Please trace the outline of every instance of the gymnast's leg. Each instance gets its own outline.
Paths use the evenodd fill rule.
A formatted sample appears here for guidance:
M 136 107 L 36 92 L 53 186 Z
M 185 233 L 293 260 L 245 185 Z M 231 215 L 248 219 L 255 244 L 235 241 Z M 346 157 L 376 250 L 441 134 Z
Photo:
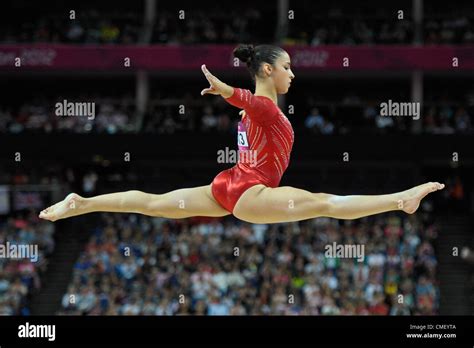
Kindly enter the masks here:
M 201 216 L 218 217 L 231 214 L 219 205 L 215 200 L 211 192 L 211 186 L 207 185 L 199 187 L 179 189 L 163 194 L 152 194 L 135 190 L 106 194 L 88 198 L 82 197 L 74 193 L 69 194 L 64 200 L 53 205 L 44 210 L 40 213 L 39 217 L 47 220 L 54 221 L 65 218 L 95 212 L 105 212 L 138 213 L 145 215 L 179 219 L 195 216 Z
M 444 188 L 444 184 L 431 182 L 400 192 L 381 195 L 358 195 L 340 196 L 323 193 L 315 193 L 287 186 L 283 187 L 271 188 L 261 185 L 254 186 L 243 193 L 232 212 L 239 219 L 253 223 L 276 223 L 297 221 L 324 216 L 341 219 L 355 219 L 375 214 L 391 211 L 402 210 L 410 214 L 414 213 L 419 206 L 421 200 L 430 193 Z

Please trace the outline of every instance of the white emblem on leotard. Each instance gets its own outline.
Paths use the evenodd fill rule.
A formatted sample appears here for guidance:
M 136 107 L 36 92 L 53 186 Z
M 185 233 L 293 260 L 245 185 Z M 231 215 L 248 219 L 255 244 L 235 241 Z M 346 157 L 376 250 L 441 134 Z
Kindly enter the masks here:
M 239 121 L 238 126 L 238 137 L 237 141 L 239 150 L 243 151 L 247 151 L 249 148 L 249 146 L 247 136 L 246 129 L 243 123 Z

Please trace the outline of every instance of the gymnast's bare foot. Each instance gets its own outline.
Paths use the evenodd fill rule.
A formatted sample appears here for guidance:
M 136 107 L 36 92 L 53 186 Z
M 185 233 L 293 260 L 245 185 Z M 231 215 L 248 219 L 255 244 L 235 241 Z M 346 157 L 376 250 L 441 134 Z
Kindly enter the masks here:
M 53 222 L 57 220 L 66 218 L 82 214 L 83 212 L 81 208 L 83 207 L 84 198 L 75 193 L 71 193 L 63 200 L 49 207 L 44 210 L 39 214 L 39 218 L 45 219 Z
M 409 214 L 415 213 L 419 206 L 422 199 L 432 192 L 443 189 L 446 185 L 436 182 L 430 182 L 415 187 L 400 193 L 400 198 L 398 201 L 398 208 Z

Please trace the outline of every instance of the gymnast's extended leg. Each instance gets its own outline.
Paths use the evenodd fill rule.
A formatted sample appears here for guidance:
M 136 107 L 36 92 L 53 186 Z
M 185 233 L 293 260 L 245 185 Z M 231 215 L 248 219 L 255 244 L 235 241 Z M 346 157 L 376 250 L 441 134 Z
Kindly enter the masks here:
M 355 219 L 371 215 L 390 211 L 401 210 L 411 214 L 416 211 L 422 199 L 430 193 L 444 188 L 444 184 L 432 182 L 417 186 L 408 190 L 390 194 L 378 195 L 360 195 L 340 196 L 324 193 L 312 193 L 308 191 L 288 186 L 283 187 L 271 188 L 261 185 L 256 185 L 245 191 L 235 206 L 233 213 L 239 219 L 253 223 L 273 223 L 297 221 L 324 216 L 341 219 Z
M 39 217 L 47 220 L 54 221 L 65 218 L 95 212 L 108 212 L 139 213 L 145 215 L 179 219 L 195 216 L 203 216 L 218 217 L 231 214 L 217 203 L 212 195 L 210 185 L 200 187 L 179 189 L 163 194 L 152 194 L 135 190 L 106 194 L 88 198 L 82 197 L 74 193 L 69 194 L 64 200 L 44 210 L 40 213 Z

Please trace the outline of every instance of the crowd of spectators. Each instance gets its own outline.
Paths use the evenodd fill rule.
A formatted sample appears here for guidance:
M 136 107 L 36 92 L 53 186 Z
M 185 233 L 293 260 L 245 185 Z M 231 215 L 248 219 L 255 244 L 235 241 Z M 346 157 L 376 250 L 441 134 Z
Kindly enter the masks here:
M 256 8 L 247 8 L 228 10 L 213 3 L 211 9 L 202 10 L 203 6 L 195 9 L 187 8 L 173 10 L 158 8 L 153 25 L 145 25 L 142 12 L 120 11 L 106 13 L 91 9 L 77 12 L 71 20 L 69 10 L 61 14 L 47 15 L 37 19 L 17 23 L 3 24 L 4 29 L 0 35 L 0 43 L 43 43 L 94 44 L 135 44 L 147 42 L 151 43 L 172 45 L 181 44 L 215 43 L 216 44 L 246 42 L 250 40 L 268 42 L 273 40 L 274 28 L 260 25 L 264 21 L 262 11 Z
M 206 133 L 210 132 L 227 133 L 232 132 L 236 127 L 238 120 L 238 110 L 228 104 L 221 98 L 216 98 L 213 100 L 193 100 L 188 94 L 182 97 L 158 98 L 152 100 L 145 116 L 142 131 L 146 133 L 172 134 L 178 132 L 201 132 Z
M 469 17 L 465 15 L 452 18 L 427 18 L 424 23 L 424 44 L 428 45 L 439 44 L 474 44 L 474 13 L 471 13 Z
M 55 100 L 39 98 L 15 107 L 11 106 L 0 106 L 0 133 L 18 134 L 25 132 L 48 133 L 97 133 L 101 134 L 134 133 L 170 134 L 187 132 L 218 133 L 234 134 L 239 119 L 238 110 L 219 98 L 208 99 L 194 99 L 188 94 L 169 97 L 151 98 L 147 109 L 141 120 L 137 115 L 133 98 L 107 97 L 88 98 L 95 102 L 95 114 L 93 118 L 86 116 L 56 116 Z M 354 94 L 350 97 L 332 101 L 316 100 L 289 100 L 295 112 L 283 109 L 296 131 L 306 131 L 311 134 L 326 135 L 356 133 L 360 132 L 375 134 L 421 132 L 427 134 L 472 134 L 474 130 L 474 110 L 468 96 L 465 101 L 450 101 L 439 103 L 428 102 L 420 111 L 419 120 L 409 116 L 381 116 L 381 102 Z M 421 122 L 420 130 L 415 127 L 415 122 Z
M 142 18 L 137 12 L 124 11 L 120 11 L 105 13 L 92 9 L 85 11 L 75 11 L 72 18 L 70 10 L 65 11 L 61 14 L 51 14 L 38 18 L 34 18 L 29 20 L 12 22 L 7 26 L 8 21 L 2 24 L 3 30 L 0 31 L 0 43 L 57 43 L 80 44 L 137 44 L 140 38 Z
M 272 42 L 274 39 L 274 28 L 264 24 L 268 18 L 276 16 L 276 13 L 268 13 L 256 7 L 244 7 L 240 9 L 230 8 L 225 8 L 219 4 L 215 4 L 206 10 L 200 9 L 179 11 L 173 12 L 167 10 L 158 12 L 152 35 L 151 42 L 155 43 L 172 45 L 191 44 L 226 44 L 248 42 L 252 41 L 257 42 Z
M 23 214 L 9 215 L 0 218 L 0 244 L 5 252 L 13 245 L 33 246 L 37 246 L 38 250 L 37 261 L 33 258 L 14 258 L 12 254 L 8 257 L 2 253 L 2 257 L 0 257 L 0 315 L 31 315 L 30 300 L 31 296 L 39 292 L 41 288 L 41 275 L 47 270 L 48 264 L 47 258 L 53 251 L 55 246 L 54 237 L 55 225 L 39 220 L 33 210 Z
M 431 134 L 461 134 L 472 133 L 473 127 L 472 113 L 469 113 L 465 107 L 459 106 L 455 107 L 448 105 L 444 106 L 438 107 L 430 107 L 425 110 L 423 127 L 425 132 Z
M 65 115 L 57 114 L 58 108 L 55 107 L 57 103 L 64 105 L 64 101 L 60 98 L 38 98 L 15 107 L 16 106 L 0 106 L 0 133 L 10 133 L 15 134 L 24 132 L 49 133 L 53 132 L 68 133 L 106 133 L 110 134 L 131 132 L 135 131 L 136 127 L 134 113 L 134 102 L 127 98 L 102 97 L 85 98 L 78 98 L 82 104 L 85 100 L 89 100 L 89 104 L 94 103 L 94 108 L 84 109 L 84 111 L 94 110 L 94 115 L 90 115 L 86 112 L 82 115 Z M 76 102 L 76 100 L 68 100 L 67 102 Z
M 145 34 L 138 15 L 119 18 L 100 16 L 92 10 L 91 13 L 80 15 L 81 20 L 73 20 L 55 17 L 42 19 L 35 23 L 24 23 L 17 29 L 6 30 L 0 38 L 1 43 L 38 43 L 42 42 L 80 44 L 137 44 Z M 273 41 L 272 33 L 251 32 L 254 28 L 258 28 L 263 16 L 258 9 L 249 9 L 239 16 L 236 11 L 214 13 L 213 17 L 208 12 L 192 12 L 187 20 L 181 20 L 178 13 L 160 12 L 152 29 L 151 43 L 174 45 L 189 44 L 227 44 L 253 41 Z M 289 21 L 289 34 L 282 40 L 285 45 L 304 44 L 313 46 L 338 44 L 343 45 L 376 44 L 409 44 L 413 42 L 413 22 L 409 20 L 380 19 L 371 19 L 329 18 L 325 17 L 309 21 L 310 25 Z M 424 44 L 472 44 L 474 40 L 473 18 L 460 17 L 445 19 L 432 19 L 424 21 Z
M 423 23 L 424 43 L 428 45 L 435 44 L 470 44 L 474 43 L 474 11 L 471 2 L 467 0 L 461 0 L 456 2 L 456 6 L 446 6 L 446 3 L 442 1 L 434 1 L 424 2 L 424 19 Z
M 325 17 L 320 13 L 315 17 L 309 18 L 305 21 L 289 21 L 289 32 L 283 43 L 288 45 L 299 44 L 314 46 L 329 45 L 360 45 L 379 44 L 383 45 L 396 44 L 409 44 L 413 42 L 413 23 L 408 19 L 398 20 L 395 17 L 396 13 L 392 17 L 380 18 L 355 18 L 350 15 L 343 16 L 340 9 L 335 9 Z M 300 16 L 305 14 L 301 12 Z
M 301 44 L 313 46 L 328 45 L 370 45 L 409 44 L 414 42 L 414 26 L 412 21 L 406 20 L 387 19 L 369 20 L 344 18 L 338 19 L 321 19 L 312 21 L 313 24 L 299 28 L 291 28 L 289 35 L 285 38 L 284 43 L 289 45 L 294 44 Z M 470 18 L 463 16 L 450 19 L 426 19 L 423 25 L 423 43 L 427 45 L 442 44 L 474 44 L 474 15 Z
M 173 4 L 165 6 L 158 4 L 153 23 L 147 23 L 143 14 L 142 3 L 134 9 L 116 8 L 107 8 L 83 9 L 84 5 L 80 6 L 71 18 L 70 9 L 60 11 L 56 9 L 42 14 L 39 18 L 27 17 L 21 22 L 10 22 L 8 17 L 4 19 L 0 33 L 0 43 L 36 43 L 41 42 L 83 44 L 123 44 L 154 43 L 171 45 L 192 44 L 227 44 L 245 42 L 272 42 L 277 35 L 283 34 L 283 43 L 288 44 L 305 44 L 314 46 L 333 44 L 349 45 L 384 44 L 411 44 L 414 40 L 414 26 L 411 1 L 402 1 L 396 5 L 388 4 L 382 7 L 376 2 L 357 5 L 341 1 L 315 6 L 309 1 L 290 1 L 288 7 L 288 32 L 267 23 L 277 23 L 278 7 L 276 1 L 265 6 L 256 6 L 251 2 L 241 2 L 230 7 L 208 2 L 200 2 L 198 7 L 194 4 Z M 428 5 L 423 18 L 422 31 L 422 39 L 425 44 L 472 44 L 474 40 L 474 14 L 468 4 L 459 4 L 454 12 L 442 4 Z
M 232 219 L 195 218 L 180 220 L 147 217 L 140 215 L 103 213 L 101 225 L 94 230 L 89 242 L 76 262 L 69 287 L 62 300 L 62 308 L 57 314 L 72 315 L 331 315 L 398 315 L 437 314 L 439 305 L 439 294 L 436 274 L 437 264 L 433 244 L 437 231 L 435 226 L 421 221 L 421 215 L 401 216 L 397 215 L 381 216 L 354 221 L 344 221 L 322 218 L 297 223 L 264 225 L 238 224 Z M 326 257 L 325 248 L 334 242 L 338 244 L 365 245 L 365 256 L 362 263 L 353 258 L 340 258 Z
M 420 109 L 418 116 L 412 115 L 395 115 L 385 116 L 381 114 L 382 103 L 386 103 L 390 98 L 377 97 L 361 93 L 352 92 L 335 100 L 327 96 L 318 98 L 310 97 L 305 100 L 291 100 L 290 103 L 300 110 L 303 103 L 304 123 L 298 122 L 298 117 L 290 118 L 294 127 L 299 125 L 311 133 L 325 135 L 364 132 L 375 134 L 397 133 L 404 134 L 414 133 L 435 134 L 472 134 L 474 130 L 474 110 L 473 105 L 474 91 L 459 91 L 451 95 L 464 95 L 461 99 L 455 98 L 444 94 L 442 99 L 438 99 L 430 92 L 426 93 L 425 103 Z M 405 95 L 397 98 L 393 97 L 393 101 L 410 100 Z M 418 121 L 422 125 L 417 125 Z

